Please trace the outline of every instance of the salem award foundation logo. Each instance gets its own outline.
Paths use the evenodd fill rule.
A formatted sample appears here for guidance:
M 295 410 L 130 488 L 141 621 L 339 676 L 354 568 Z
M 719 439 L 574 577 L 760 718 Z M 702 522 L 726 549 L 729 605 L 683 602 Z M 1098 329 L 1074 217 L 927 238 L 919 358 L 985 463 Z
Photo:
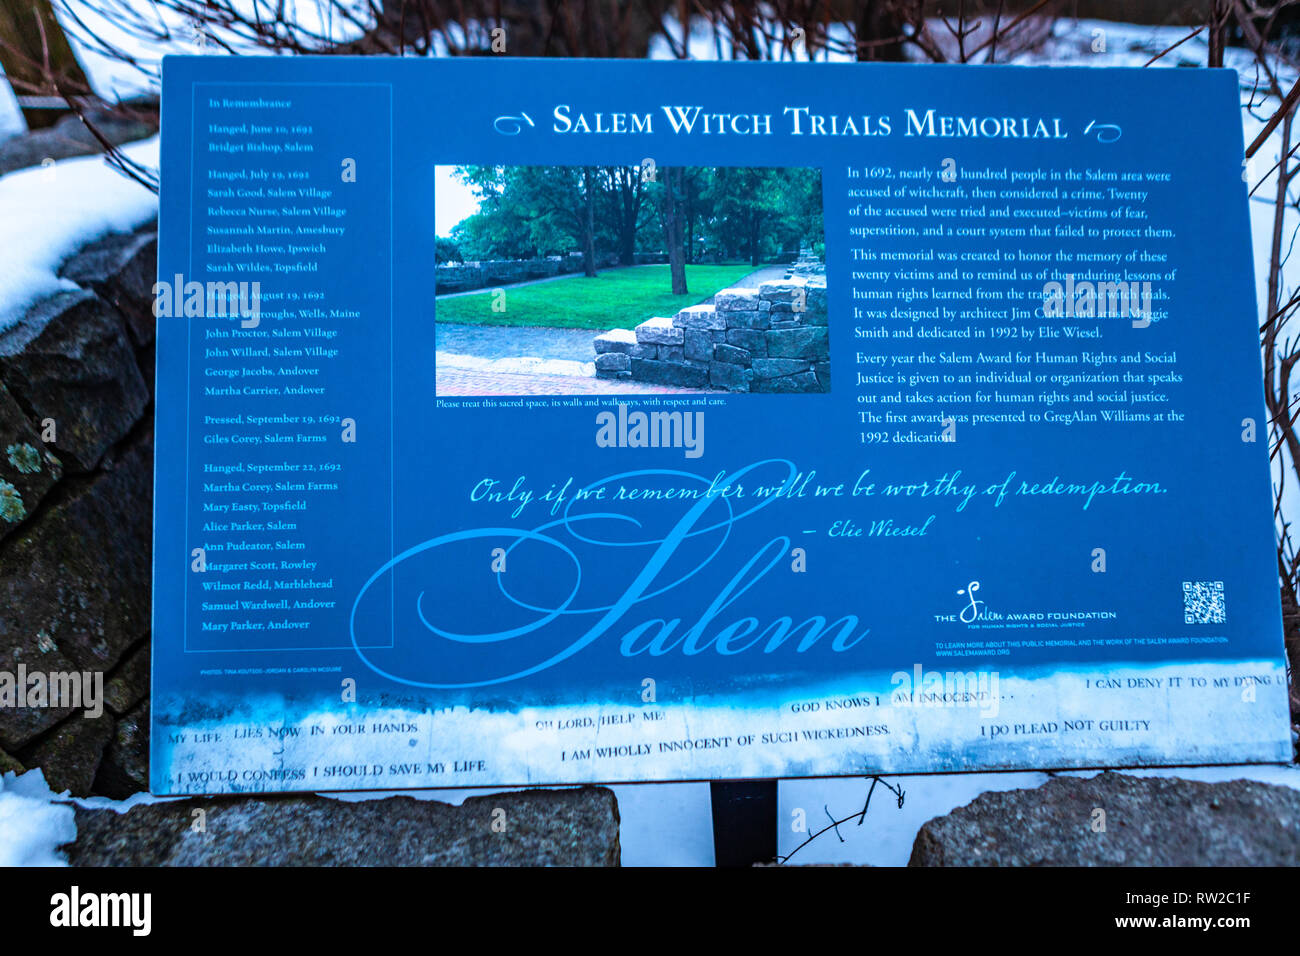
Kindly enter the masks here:
M 963 589 L 957 591 L 958 595 L 966 595 L 969 599 L 969 605 L 961 611 L 959 616 L 962 623 L 972 623 L 979 618 L 981 611 L 985 606 L 985 602 L 976 600 L 974 596 L 981 586 L 979 581 L 973 580 Z
M 942 624 L 962 624 L 972 627 L 995 629 L 1012 628 L 1050 628 L 1083 627 L 1089 622 L 1117 620 L 1117 612 L 1110 610 L 1077 610 L 1069 609 L 1037 610 L 1006 610 L 990 607 L 987 602 L 975 596 L 981 589 L 981 581 L 972 579 L 963 587 L 956 589 L 956 595 L 964 598 L 965 602 L 958 611 L 933 615 L 934 622 Z

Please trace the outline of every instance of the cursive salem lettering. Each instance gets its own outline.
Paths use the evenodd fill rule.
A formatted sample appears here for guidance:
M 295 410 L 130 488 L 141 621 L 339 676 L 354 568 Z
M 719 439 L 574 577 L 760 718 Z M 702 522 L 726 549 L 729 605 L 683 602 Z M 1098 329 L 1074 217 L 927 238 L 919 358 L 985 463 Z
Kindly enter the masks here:
M 520 647 L 536 643 L 526 640 L 551 627 L 574 631 L 574 617 L 600 615 L 583 633 L 546 659 L 503 674 L 461 683 L 437 683 L 386 672 L 369 659 L 357 632 L 358 608 L 369 588 L 400 564 L 433 549 L 477 538 L 500 540 L 508 534 L 518 543 L 530 540 L 557 549 L 572 562 L 579 582 L 582 578 L 582 561 L 558 536 L 562 531 L 594 547 L 626 548 L 627 542 L 602 542 L 576 529 L 579 524 L 599 520 L 633 522 L 632 516 L 604 512 L 594 515 L 571 515 L 576 496 L 562 518 L 531 530 L 496 528 L 468 529 L 436 538 L 403 552 L 374 573 L 358 595 L 351 612 L 352 646 L 373 671 L 408 685 L 435 688 L 467 688 L 502 683 L 545 671 L 588 648 L 603 637 L 623 630 L 617 646 L 622 656 L 659 656 L 678 651 L 689 656 L 709 651 L 728 656 L 751 652 L 770 654 L 786 649 L 801 655 L 820 647 L 836 653 L 850 651 L 869 634 L 856 615 L 846 614 L 834 620 L 815 614 L 799 622 L 785 614 L 765 623 L 753 616 L 737 617 L 731 607 L 784 560 L 792 544 L 787 536 L 772 537 L 744 562 L 717 591 L 706 608 L 689 625 L 681 618 L 651 618 L 627 627 L 634 606 L 673 591 L 707 569 L 716 574 L 714 563 L 725 549 L 709 544 L 707 554 L 688 572 L 680 573 L 688 543 L 701 544 L 703 535 L 717 533 L 728 539 L 735 524 L 781 498 L 781 494 L 768 495 L 738 514 L 727 495 L 758 469 L 775 465 L 784 468 L 787 476 L 779 484 L 785 492 L 799 479 L 799 471 L 790 461 L 770 460 L 747 466 L 730 475 L 698 480 L 706 487 L 663 537 L 638 543 L 654 549 L 611 605 L 575 607 L 579 585 L 556 607 L 540 607 L 514 599 L 502 583 L 503 598 L 538 615 L 530 622 L 507 631 L 470 635 L 451 632 L 432 620 L 420 594 L 416 609 L 419 620 L 430 632 L 443 639 L 471 645 L 496 645 L 525 638 Z M 509 661 L 518 668 L 520 654 L 496 652 L 490 661 Z M 682 476 L 681 472 L 646 470 L 635 477 Z M 622 475 L 592 483 L 586 490 L 630 477 Z M 718 507 L 726 508 L 726 517 L 710 522 Z M 680 574 L 666 583 L 660 578 Z

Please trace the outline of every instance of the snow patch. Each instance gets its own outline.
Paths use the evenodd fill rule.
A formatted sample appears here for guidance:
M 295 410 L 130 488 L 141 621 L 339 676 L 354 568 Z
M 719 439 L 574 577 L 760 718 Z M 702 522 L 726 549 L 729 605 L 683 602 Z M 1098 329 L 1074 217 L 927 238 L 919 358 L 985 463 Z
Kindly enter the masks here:
M 53 802 L 57 796 L 49 788 L 40 769 L 36 769 L 19 776 L 12 772 L 0 775 L 0 867 L 31 866 L 66 866 L 67 862 L 57 848 L 74 840 L 76 836 L 75 815 L 72 806 Z
M 6 264 L 0 272 L 0 332 L 14 324 L 36 301 L 78 286 L 56 275 L 59 264 L 88 243 L 112 232 L 130 232 L 157 216 L 158 196 L 109 166 L 100 155 L 63 160 L 50 166 L 16 171 L 0 178 L 0 261 Z M 159 141 L 157 137 L 125 147 L 121 152 L 137 163 L 156 168 L 159 161 Z

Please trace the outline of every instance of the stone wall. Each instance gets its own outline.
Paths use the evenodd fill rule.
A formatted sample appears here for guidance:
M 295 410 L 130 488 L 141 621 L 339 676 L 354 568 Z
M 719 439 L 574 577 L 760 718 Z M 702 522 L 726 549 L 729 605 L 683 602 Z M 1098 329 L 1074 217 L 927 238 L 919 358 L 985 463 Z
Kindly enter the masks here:
M 811 278 L 825 275 L 825 263 L 810 251 L 805 249 L 800 252 L 798 257 L 787 269 L 785 278 Z
M 0 773 L 40 770 L 53 791 L 122 799 L 148 788 L 153 460 L 154 300 L 157 248 L 155 225 L 133 233 L 107 236 L 70 258 L 59 271 L 77 287 L 38 303 L 0 337 L 0 670 L 103 674 L 105 707 L 100 717 L 86 717 L 82 710 L 0 706 Z M 350 803 L 308 794 L 201 799 L 140 805 L 127 812 L 76 809 L 77 839 L 63 849 L 72 865 L 619 865 L 618 803 L 609 789 L 536 790 L 468 800 L 460 807 L 403 797 Z M 208 832 L 196 834 L 191 828 L 193 807 L 207 809 Z M 504 834 L 494 827 L 496 808 L 506 808 L 510 824 Z M 7 828 L 23 828 L 24 820 L 0 821 L 0 842 Z
M 1300 864 L 1300 790 L 1244 779 L 1214 783 L 1162 777 L 1137 777 L 1106 771 L 1091 778 L 1055 777 L 1039 788 L 986 792 L 967 805 L 925 823 L 917 834 L 908 866 L 916 867 L 951 866 L 1123 866 L 1158 867 L 1257 866 L 1294 867 Z M 1095 826 L 1097 808 L 1105 809 L 1104 826 L 1100 831 Z
M 151 291 L 156 271 L 156 238 L 152 226 L 134 234 L 114 235 L 93 244 L 65 263 L 59 273 L 78 286 L 34 305 L 16 324 L 0 333 L 0 671 L 97 672 L 104 674 L 106 708 L 102 717 L 86 718 L 80 710 L 0 707 L 0 771 L 40 767 L 54 789 L 121 797 L 147 787 L 153 440 L 154 323 Z
M 601 377 L 697 389 L 713 389 L 737 392 L 793 393 L 829 392 L 830 376 L 827 299 L 824 276 L 809 276 L 762 283 L 757 289 L 731 288 L 716 293 L 711 304 L 690 305 L 673 316 L 650 318 L 632 330 L 620 329 L 604 333 L 594 339 L 596 373 Z
M 584 787 L 559 790 L 538 789 L 470 797 L 458 806 L 406 796 L 350 801 L 303 795 L 172 800 L 135 806 L 127 810 L 75 808 L 76 841 L 64 847 L 71 866 L 620 866 L 619 810 L 614 793 L 606 788 Z M 205 810 L 203 831 L 192 829 L 196 809 Z M 493 820 L 507 821 L 503 830 Z

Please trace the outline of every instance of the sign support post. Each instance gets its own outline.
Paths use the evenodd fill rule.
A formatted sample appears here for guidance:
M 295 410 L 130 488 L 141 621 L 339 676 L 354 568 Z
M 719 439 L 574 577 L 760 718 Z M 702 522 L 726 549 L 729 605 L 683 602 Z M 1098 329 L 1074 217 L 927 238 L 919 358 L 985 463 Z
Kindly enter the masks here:
M 774 862 L 777 856 L 777 803 L 778 781 L 774 779 L 760 780 L 711 782 L 710 786 L 715 862 L 716 867 L 741 867 Z

